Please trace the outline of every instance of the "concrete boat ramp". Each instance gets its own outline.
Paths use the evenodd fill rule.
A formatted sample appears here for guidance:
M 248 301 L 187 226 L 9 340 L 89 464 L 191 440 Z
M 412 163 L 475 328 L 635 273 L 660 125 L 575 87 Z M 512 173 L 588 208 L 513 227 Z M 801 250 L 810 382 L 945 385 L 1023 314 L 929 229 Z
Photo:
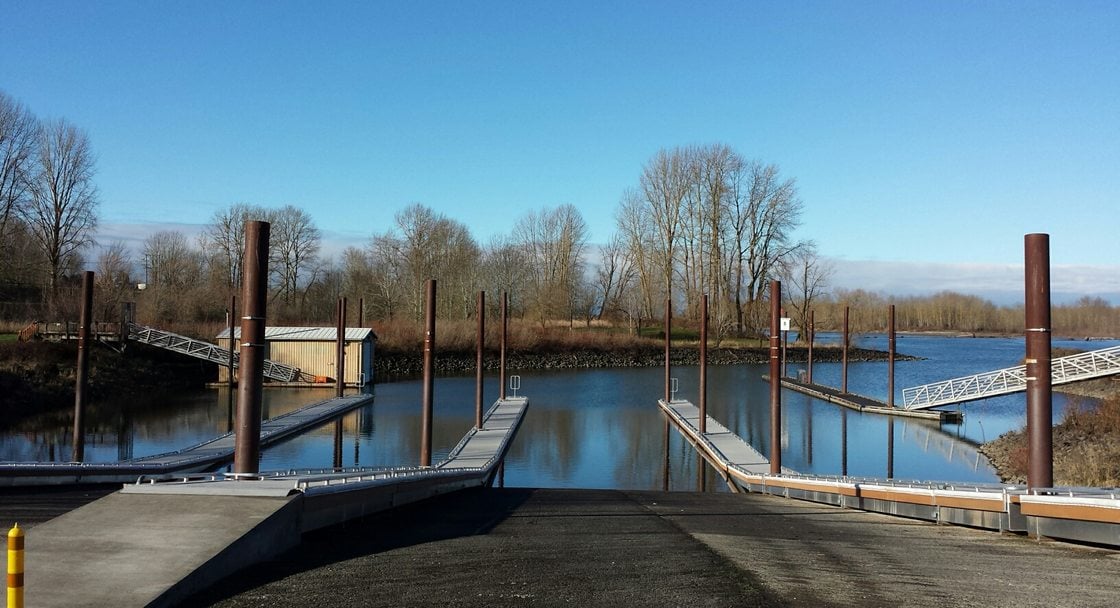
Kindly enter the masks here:
M 529 405 L 525 396 L 500 400 L 488 411 L 481 429 L 472 429 L 442 463 L 429 467 L 309 471 L 269 474 L 251 479 L 231 479 L 218 474 L 149 478 L 27 531 L 26 582 L 28 605 L 49 607 L 106 606 L 171 606 L 234 572 L 299 545 L 302 533 L 456 490 L 487 485 L 497 473 Z

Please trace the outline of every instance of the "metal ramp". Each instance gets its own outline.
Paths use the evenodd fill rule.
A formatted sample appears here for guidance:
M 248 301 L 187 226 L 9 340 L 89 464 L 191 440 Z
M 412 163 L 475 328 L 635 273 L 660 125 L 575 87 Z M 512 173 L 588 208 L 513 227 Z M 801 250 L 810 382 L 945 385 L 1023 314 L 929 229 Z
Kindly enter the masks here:
M 1019 366 L 903 389 L 903 408 L 909 410 L 919 410 L 1023 391 L 1026 389 L 1025 366 Z M 1058 385 L 1111 375 L 1120 374 L 1120 346 L 1117 346 L 1053 359 L 1051 363 L 1052 384 Z
M 214 344 L 150 327 L 129 323 L 129 339 L 145 344 L 216 363 L 221 366 L 229 366 L 229 351 Z M 285 382 L 314 381 L 313 377 L 303 373 L 297 368 L 265 359 L 263 376 L 270 379 Z M 239 367 L 239 353 L 233 352 L 233 367 Z

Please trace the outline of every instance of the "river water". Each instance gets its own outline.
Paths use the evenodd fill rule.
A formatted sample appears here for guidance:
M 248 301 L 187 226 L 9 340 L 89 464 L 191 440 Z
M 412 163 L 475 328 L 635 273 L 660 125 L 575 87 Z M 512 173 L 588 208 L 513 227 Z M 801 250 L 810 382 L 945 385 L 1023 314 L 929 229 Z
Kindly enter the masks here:
M 663 393 L 663 368 L 520 371 L 521 393 L 531 398 L 527 416 L 507 459 L 504 480 L 510 486 L 645 489 L 662 489 L 668 461 L 668 486 L 673 489 L 697 488 L 697 457 L 674 429 L 666 442 L 665 421 L 655 402 Z M 1021 393 L 960 405 L 965 421 L 957 425 L 856 413 L 788 390 L 783 391 L 782 464 L 802 473 L 883 477 L 890 471 L 898 479 L 992 482 L 999 479 L 974 446 L 1025 424 L 1025 396 Z M 171 398 L 141 399 L 92 409 L 86 445 L 87 462 L 104 462 L 171 451 L 218 436 L 230 429 L 229 395 L 225 389 L 208 389 Z M 377 384 L 375 402 L 343 418 L 344 466 L 405 466 L 419 462 L 420 381 Z M 923 359 L 896 362 L 896 402 L 906 387 L 1018 365 L 1024 354 L 1023 338 L 960 338 L 906 335 L 898 339 L 898 352 Z M 764 454 L 769 453 L 769 385 L 760 378 L 768 371 L 765 365 L 709 366 L 709 413 Z M 16 429 L 0 429 L 0 461 L 67 461 L 71 435 L 66 415 L 24 422 Z M 474 423 L 474 377 L 437 378 L 435 389 L 434 462 L 446 454 Z M 331 467 L 334 451 L 334 424 L 328 425 L 263 451 L 261 470 Z M 886 401 L 887 362 L 868 362 L 849 364 L 848 390 Z M 269 418 L 332 395 L 324 389 L 265 389 L 265 416 Z M 678 397 L 697 401 L 698 367 L 674 367 L 679 387 Z M 837 363 L 814 364 L 814 382 L 839 387 L 842 367 Z M 1116 346 L 1120 341 L 1072 342 L 1055 340 L 1054 347 L 1092 349 Z M 1058 422 L 1065 408 L 1089 402 L 1054 393 L 1054 419 Z M 858 346 L 886 350 L 886 336 L 868 334 L 857 341 Z M 497 397 L 497 377 L 488 375 L 485 387 L 487 404 Z M 789 375 L 796 376 L 803 364 L 789 364 Z M 707 486 L 716 488 L 709 470 Z M 824 334 L 822 343 L 838 337 Z

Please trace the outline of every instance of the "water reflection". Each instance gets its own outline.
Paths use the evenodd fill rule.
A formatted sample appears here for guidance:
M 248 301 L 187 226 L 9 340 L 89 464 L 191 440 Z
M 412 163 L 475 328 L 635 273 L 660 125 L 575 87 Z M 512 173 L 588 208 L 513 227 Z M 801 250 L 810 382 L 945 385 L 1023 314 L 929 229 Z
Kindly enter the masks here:
M 503 472 L 502 481 L 513 486 L 727 491 L 723 483 L 667 421 L 655 404 L 664 386 L 661 368 L 554 371 L 518 370 L 531 405 Z M 997 476 L 975 446 L 1025 422 L 1023 394 L 1000 397 L 962 406 L 966 418 L 959 426 L 862 414 L 784 390 L 781 440 L 784 466 L 804 473 L 930 480 L 993 482 Z M 420 381 L 378 384 L 374 402 L 320 428 L 263 451 L 263 470 L 341 466 L 403 466 L 420 462 Z M 225 433 L 231 426 L 230 393 L 222 387 L 176 398 L 161 398 L 90 409 L 87 460 L 101 462 L 142 456 L 186 447 Z M 899 364 L 896 373 L 899 388 L 1017 364 L 1022 355 L 1022 339 L 903 338 L 899 351 L 928 358 Z M 710 366 L 707 403 L 710 414 L 765 455 L 770 449 L 768 385 L 761 380 L 765 365 Z M 474 423 L 474 376 L 437 379 L 432 445 L 434 461 L 442 460 Z M 0 433 L 0 460 L 68 461 L 71 441 L 67 414 L 43 418 Z M 850 363 L 849 389 L 883 400 L 886 389 L 886 363 Z M 325 390 L 266 390 L 264 410 L 269 418 L 332 395 Z M 674 368 L 680 389 L 677 397 L 698 401 L 698 368 Z M 821 384 L 839 385 L 841 364 L 815 362 L 814 379 Z M 485 391 L 490 398 L 498 393 L 496 377 L 487 377 Z M 1055 418 L 1060 417 L 1066 397 L 1054 395 Z M 865 339 L 873 347 L 881 339 L 874 336 Z M 790 362 L 790 374 L 797 374 L 798 364 Z

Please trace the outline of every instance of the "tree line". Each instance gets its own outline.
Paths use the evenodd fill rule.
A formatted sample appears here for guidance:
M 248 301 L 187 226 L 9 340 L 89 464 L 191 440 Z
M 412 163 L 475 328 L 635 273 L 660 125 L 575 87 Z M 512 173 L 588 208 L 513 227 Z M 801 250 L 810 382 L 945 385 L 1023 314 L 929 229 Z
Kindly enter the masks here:
M 215 212 L 196 239 L 174 230 L 150 234 L 135 252 L 121 242 L 103 244 L 92 261 L 82 256 L 92 250 L 99 201 L 94 181 L 94 158 L 87 134 L 64 120 L 41 121 L 23 105 L 0 92 L 0 317 L 16 320 L 72 318 L 79 271 L 92 266 L 97 276 L 96 302 L 99 319 L 116 320 L 122 302 L 137 301 L 140 321 L 160 325 L 223 321 L 230 296 L 240 291 L 245 220 L 270 221 L 270 320 L 287 324 L 328 324 L 340 296 L 363 300 L 365 318 L 418 323 L 423 312 L 424 280 L 438 280 L 438 309 L 443 318 L 464 319 L 473 316 L 477 291 L 486 291 L 496 309 L 498 293 L 509 292 L 514 314 L 544 327 L 606 321 L 639 331 L 644 323 L 661 322 L 667 298 L 685 323 L 697 323 L 701 297 L 707 294 L 714 337 L 762 335 L 769 327 L 769 284 L 773 278 L 783 280 L 783 306 L 797 328 L 805 328 L 812 310 L 818 327 L 838 328 L 844 305 L 851 307 L 853 331 L 874 331 L 885 327 L 885 306 L 896 303 L 899 330 L 1014 333 L 1021 327 L 1021 310 L 950 292 L 915 298 L 893 298 L 860 290 L 830 289 L 831 269 L 813 243 L 795 238 L 803 207 L 795 181 L 773 164 L 750 159 L 719 143 L 659 150 L 643 165 L 634 185 L 623 192 L 615 208 L 615 230 L 605 244 L 591 245 L 588 226 L 577 208 L 568 204 L 529 210 L 513 220 L 509 232 L 480 244 L 465 224 L 416 202 L 395 213 L 392 224 L 359 247 L 349 247 L 336 257 L 322 255 L 322 233 L 309 213 L 291 204 L 274 208 L 239 202 Z M 1054 307 L 1055 327 L 1081 334 L 1120 334 L 1120 310 L 1099 299 L 1086 299 L 1074 305 Z

